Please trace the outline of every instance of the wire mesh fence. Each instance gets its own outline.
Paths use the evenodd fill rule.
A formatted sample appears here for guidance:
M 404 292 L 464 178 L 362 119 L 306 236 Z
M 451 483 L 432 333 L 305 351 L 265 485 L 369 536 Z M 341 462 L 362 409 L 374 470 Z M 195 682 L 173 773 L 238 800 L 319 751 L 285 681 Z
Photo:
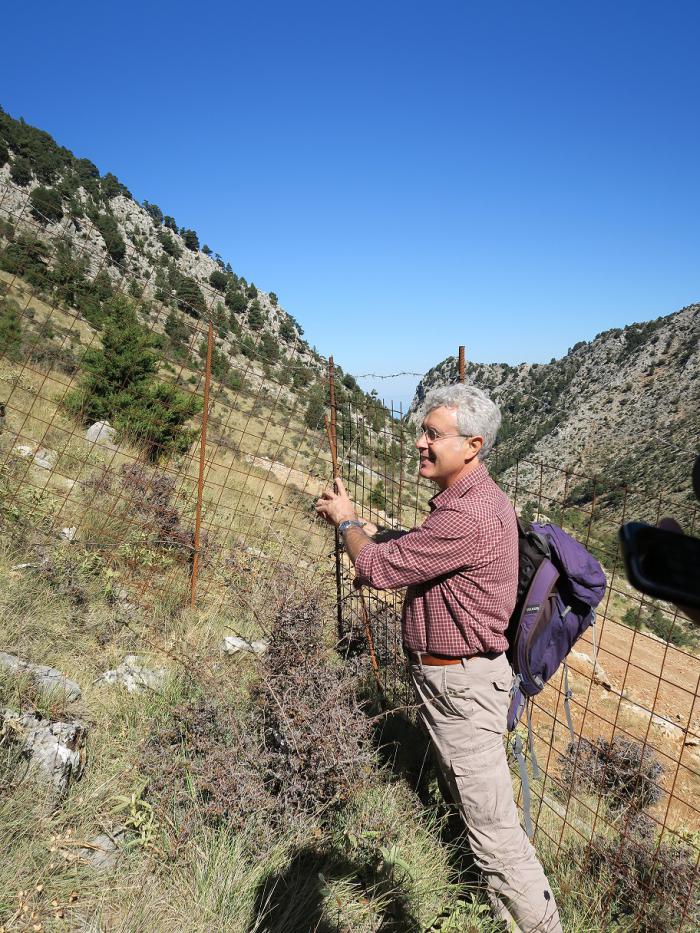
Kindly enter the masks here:
M 147 601 L 157 593 L 177 600 L 191 588 L 194 558 L 201 558 L 197 592 L 199 603 L 219 596 L 232 567 L 252 562 L 257 573 L 272 573 L 280 562 L 302 568 L 327 552 L 329 544 L 314 518 L 312 504 L 329 472 L 330 455 L 306 410 L 321 389 L 318 357 L 297 339 L 277 346 L 242 332 L 233 312 L 227 313 L 221 293 L 201 285 L 207 307 L 197 309 L 167 286 L 123 272 L 125 268 L 85 247 L 68 249 L 62 230 L 47 232 L 25 207 L 12 213 L 0 199 L 0 214 L 12 228 L 4 250 L 16 253 L 0 272 L 4 315 L 15 336 L 6 341 L 3 371 L 5 416 L 1 470 L 5 514 L 20 519 L 20 503 L 31 506 L 33 524 L 45 530 L 48 539 L 58 534 L 85 548 L 96 549 L 118 564 L 135 598 Z M 94 314 L 92 324 L 72 306 L 70 290 L 57 286 L 54 273 L 64 259 L 75 269 L 88 268 L 92 284 L 104 272 L 105 302 L 112 302 L 117 342 L 129 325 L 129 306 L 136 307 L 138 335 L 130 357 L 117 359 L 105 402 L 107 409 L 119 394 L 136 390 L 144 354 L 157 357 L 152 380 L 176 393 L 153 397 L 153 418 L 135 408 L 122 414 L 118 433 L 109 425 L 110 411 L 101 419 L 91 413 L 88 396 L 81 396 L 81 364 L 101 349 L 106 337 L 104 322 Z M 210 318 L 214 320 L 210 360 L 211 382 L 206 443 L 200 444 Z M 175 445 L 161 424 L 178 415 L 177 407 L 192 415 Z M 196 510 L 202 517 L 202 548 L 195 547 Z
M 663 515 L 674 515 L 691 532 L 697 522 L 697 507 L 685 499 L 598 480 L 540 462 L 500 463 L 497 447 L 487 463 L 523 519 L 557 523 L 587 546 L 603 563 L 608 585 L 593 628 L 585 634 L 568 659 L 573 738 L 563 709 L 567 688 L 562 668 L 531 703 L 533 731 L 530 764 L 542 777 L 534 782 L 536 839 L 554 859 L 577 860 L 583 875 L 604 863 L 612 878 L 604 905 L 608 909 L 627 871 L 634 894 L 632 912 L 637 921 L 654 914 L 651 905 L 658 898 L 661 878 L 668 874 L 669 859 L 676 867 L 678 886 L 667 886 L 663 895 L 669 908 L 664 929 L 690 929 L 696 921 L 696 881 L 700 835 L 700 759 L 698 753 L 700 725 L 698 633 L 676 608 L 642 596 L 626 582 L 617 541 L 618 526 L 633 518 L 655 522 Z M 435 487 L 416 477 L 415 434 L 398 409 L 380 423 L 371 424 L 352 410 L 338 410 L 338 461 L 341 475 L 362 519 L 379 525 L 379 539 L 419 525 Z M 359 591 L 353 587 L 354 570 L 344 555 L 340 588 L 341 630 L 350 651 L 373 651 L 381 687 L 389 705 L 404 708 L 412 700 L 400 636 L 401 592 Z M 621 784 L 628 789 L 624 807 L 615 793 Z
M 282 338 L 275 305 L 264 306 L 278 332 L 246 330 L 219 290 L 200 281 L 193 297 L 176 278 L 167 256 L 148 257 L 143 243 L 129 242 L 121 262 L 101 251 L 68 220 L 49 226 L 29 210 L 27 197 L 8 184 L 0 192 L 0 312 L 2 432 L 0 436 L 0 519 L 14 571 L 65 573 L 69 562 L 99 567 L 100 578 L 115 599 L 126 591 L 130 603 L 149 608 L 226 610 L 254 584 L 262 594 L 303 579 L 319 580 L 335 604 L 341 652 L 368 664 L 387 710 L 411 707 L 400 629 L 403 594 L 354 589 L 352 566 L 327 528 L 315 516 L 313 502 L 334 475 L 341 475 L 362 519 L 378 525 L 377 541 L 420 524 L 434 489 L 418 477 L 414 427 L 403 410 L 371 398 L 295 335 Z M 696 878 L 700 856 L 700 665 L 697 634 L 674 607 L 642 597 L 626 583 L 617 546 L 617 529 L 623 521 L 673 515 L 692 533 L 697 524 L 697 508 L 686 500 L 635 489 L 538 462 L 509 462 L 497 447 L 487 463 L 522 518 L 554 521 L 586 544 L 604 565 L 609 586 L 596 618 L 597 660 L 589 632 L 570 655 L 574 743 L 563 710 L 565 687 L 561 670 L 532 703 L 533 749 L 543 775 L 534 783 L 536 839 L 554 859 L 572 859 L 608 889 L 607 910 L 622 885 L 633 921 L 642 926 L 663 886 L 665 929 L 690 929 L 697 919 Z M 111 339 L 113 352 L 100 418 L 85 378 L 107 354 Z

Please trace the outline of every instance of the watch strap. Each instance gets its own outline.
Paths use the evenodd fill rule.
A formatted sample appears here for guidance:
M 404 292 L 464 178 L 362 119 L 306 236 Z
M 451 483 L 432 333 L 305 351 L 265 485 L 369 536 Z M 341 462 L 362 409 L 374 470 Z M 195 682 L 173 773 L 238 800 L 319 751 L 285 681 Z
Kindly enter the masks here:
M 351 527 L 357 527 L 362 528 L 366 523 L 362 521 L 358 520 L 345 520 L 338 525 L 338 530 L 339 534 L 343 535 Z

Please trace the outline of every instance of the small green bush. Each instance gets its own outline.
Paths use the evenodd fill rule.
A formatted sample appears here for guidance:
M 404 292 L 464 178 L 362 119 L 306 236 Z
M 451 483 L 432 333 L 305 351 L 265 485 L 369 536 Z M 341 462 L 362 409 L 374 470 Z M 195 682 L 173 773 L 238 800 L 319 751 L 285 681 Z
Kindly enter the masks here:
M 175 290 L 178 306 L 181 310 L 189 314 L 194 317 L 200 317 L 206 312 L 206 302 L 203 294 L 199 286 L 195 280 L 186 276 L 178 276 L 176 280 Z
M 34 217 L 41 222 L 58 222 L 63 216 L 63 211 L 61 198 L 58 192 L 54 189 L 39 187 L 33 190 L 30 195 L 30 201 L 32 206 L 31 210 Z
M 229 282 L 229 277 L 223 272 L 217 269 L 212 272 L 209 279 L 210 284 L 217 290 L 223 292 L 226 290 Z
M 116 220 L 111 214 L 105 213 L 98 213 L 93 216 L 93 221 L 103 238 L 109 256 L 116 262 L 121 262 L 126 253 L 126 244 L 121 234 Z
M 15 302 L 7 298 L 0 298 L 0 354 L 9 359 L 16 360 L 20 358 L 22 343 L 22 333 L 20 309 Z
M 32 181 L 32 172 L 30 163 L 26 158 L 20 157 L 16 157 L 13 162 L 10 171 L 10 177 L 13 183 L 21 187 L 25 187 Z
M 174 258 L 178 258 L 182 255 L 182 251 L 179 245 L 170 234 L 163 231 L 158 231 L 158 239 L 166 254 Z

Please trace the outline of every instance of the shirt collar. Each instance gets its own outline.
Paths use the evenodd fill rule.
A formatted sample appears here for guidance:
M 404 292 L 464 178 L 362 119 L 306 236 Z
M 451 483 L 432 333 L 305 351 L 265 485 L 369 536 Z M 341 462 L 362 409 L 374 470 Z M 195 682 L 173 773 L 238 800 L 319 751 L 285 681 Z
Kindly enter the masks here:
M 486 465 L 482 462 L 475 470 L 467 474 L 452 485 L 441 491 L 429 500 L 429 505 L 432 510 L 464 496 L 472 489 L 483 482 L 489 475 Z

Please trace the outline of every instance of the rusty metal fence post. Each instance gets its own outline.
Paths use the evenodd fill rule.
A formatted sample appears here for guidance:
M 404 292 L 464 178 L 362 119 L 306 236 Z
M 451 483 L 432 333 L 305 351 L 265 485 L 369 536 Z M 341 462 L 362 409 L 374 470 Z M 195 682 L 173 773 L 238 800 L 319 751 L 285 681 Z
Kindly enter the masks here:
M 333 356 L 329 356 L 328 365 L 328 375 L 330 418 L 325 416 L 325 426 L 331 454 L 333 476 L 334 480 L 340 477 L 341 471 L 338 459 L 337 442 L 337 406 L 335 388 L 335 372 Z M 365 635 L 367 640 L 372 670 L 376 681 L 380 696 L 384 699 L 384 686 L 382 682 L 371 628 L 369 612 L 364 594 L 360 589 L 359 596 Z M 344 635 L 341 548 L 340 536 L 336 527 L 335 532 L 335 575 L 336 579 L 338 640 L 342 639 Z
M 204 388 L 204 397 L 201 434 L 198 483 L 193 551 L 193 557 L 190 592 L 190 606 L 193 610 L 196 604 L 197 586 L 198 582 L 200 551 L 202 503 L 203 497 L 206 444 L 211 374 L 211 368 L 213 345 L 213 325 L 210 320 L 208 328 L 207 351 Z
M 459 362 L 458 364 L 459 368 L 459 382 L 464 385 L 465 379 L 465 346 L 459 346 L 458 356 Z

